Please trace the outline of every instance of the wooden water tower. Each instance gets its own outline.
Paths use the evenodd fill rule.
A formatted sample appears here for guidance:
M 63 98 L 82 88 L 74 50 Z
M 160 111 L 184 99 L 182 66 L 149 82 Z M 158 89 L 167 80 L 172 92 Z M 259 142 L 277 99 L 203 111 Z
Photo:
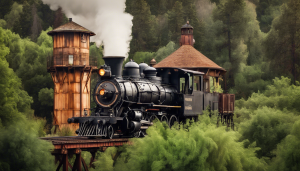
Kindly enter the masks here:
M 96 34 L 74 22 L 70 18 L 68 23 L 48 32 L 48 35 L 51 35 L 53 39 L 53 55 L 48 57 L 47 65 L 47 69 L 51 74 L 54 84 L 54 108 L 53 125 L 55 125 L 55 130 L 60 129 L 63 127 L 70 127 L 73 131 L 78 128 L 78 124 L 68 124 L 67 122 L 68 118 L 89 115 L 90 103 L 90 80 L 92 71 L 97 69 L 97 61 L 93 59 L 89 56 L 90 37 Z

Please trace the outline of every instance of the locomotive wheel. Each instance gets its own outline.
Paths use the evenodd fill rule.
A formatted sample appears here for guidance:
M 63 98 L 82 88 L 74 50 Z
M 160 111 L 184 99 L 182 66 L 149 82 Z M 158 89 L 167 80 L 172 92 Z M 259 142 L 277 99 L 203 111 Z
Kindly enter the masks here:
M 161 118 L 161 122 L 162 122 L 166 121 L 164 122 L 168 123 L 168 119 L 166 115 L 163 115 Z
M 107 128 L 107 138 L 112 139 L 114 134 L 114 130 L 112 125 L 109 125 Z
M 151 114 L 150 121 L 151 122 L 152 122 L 157 119 L 159 118 L 157 116 L 153 114 L 152 116 Z
M 169 124 L 170 129 L 175 123 L 176 122 L 178 122 L 178 120 L 176 116 L 174 115 L 173 115 L 170 117 Z

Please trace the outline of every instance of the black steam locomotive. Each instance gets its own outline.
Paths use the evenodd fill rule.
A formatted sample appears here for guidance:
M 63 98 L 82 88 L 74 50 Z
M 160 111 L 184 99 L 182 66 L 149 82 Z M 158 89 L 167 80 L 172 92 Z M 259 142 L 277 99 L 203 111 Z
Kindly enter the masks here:
M 139 137 L 144 135 L 146 129 L 151 125 L 154 119 L 158 119 L 162 121 L 166 121 L 170 127 L 176 122 L 184 120 L 188 118 L 197 118 L 207 107 L 211 110 L 220 110 L 224 111 L 224 102 L 228 103 L 220 93 L 210 93 L 203 90 L 208 89 L 203 82 L 204 73 L 191 70 L 175 68 L 164 68 L 156 69 L 144 63 L 138 64 L 132 61 L 126 63 L 122 75 L 122 65 L 125 57 L 103 57 L 105 64 L 98 69 L 99 79 L 94 90 L 94 100 L 98 104 L 91 116 L 68 118 L 68 123 L 79 123 L 79 129 L 75 132 L 80 136 L 89 136 L 93 137 L 100 136 L 109 138 L 113 138 L 114 135 L 118 135 Z M 226 113 L 222 112 L 225 119 L 227 115 L 231 117 L 232 111 Z M 219 104 L 221 101 L 222 105 Z

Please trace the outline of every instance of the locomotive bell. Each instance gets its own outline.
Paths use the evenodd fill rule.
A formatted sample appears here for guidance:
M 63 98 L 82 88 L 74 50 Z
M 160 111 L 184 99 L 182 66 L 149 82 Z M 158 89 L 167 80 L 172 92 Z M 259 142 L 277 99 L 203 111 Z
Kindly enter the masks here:
M 124 68 L 126 71 L 127 76 L 129 77 L 136 78 L 140 78 L 140 76 L 139 65 L 135 62 L 131 60 L 132 61 L 130 61 L 127 63 L 126 63 Z

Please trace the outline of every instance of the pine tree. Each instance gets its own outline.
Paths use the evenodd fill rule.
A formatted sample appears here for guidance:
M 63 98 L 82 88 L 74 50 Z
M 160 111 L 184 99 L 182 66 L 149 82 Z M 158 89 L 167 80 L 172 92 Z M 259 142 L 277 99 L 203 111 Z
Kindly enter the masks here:
M 130 49 L 129 56 L 133 56 L 135 52 L 142 51 L 156 51 L 157 47 L 157 40 L 155 28 L 156 28 L 156 20 L 155 16 L 152 16 L 150 11 L 150 7 L 149 6 L 145 0 L 138 0 L 136 1 L 127 1 L 126 4 L 126 11 L 134 16 L 133 21 L 132 19 L 133 24 L 132 31 L 132 39 L 130 43 Z
M 10 12 L 12 6 L 14 2 L 11 0 L 1 0 L 0 3 L 0 19 L 4 18 L 5 15 Z
M 242 61 L 245 61 L 245 58 L 248 58 L 246 53 L 247 49 L 243 43 L 245 36 L 247 25 L 249 18 L 246 14 L 245 10 L 246 4 L 244 0 L 220 0 L 216 8 L 213 13 L 213 17 L 215 21 L 221 21 L 222 23 L 220 33 L 220 40 L 224 40 L 220 46 L 219 49 L 221 53 L 224 53 L 224 49 L 227 49 L 227 57 L 226 61 L 224 65 L 228 72 L 227 77 L 228 77 L 227 84 L 230 87 L 234 87 L 234 74 L 238 72 Z
M 181 32 L 181 26 L 185 24 L 184 17 L 182 2 L 176 1 L 172 10 L 168 12 L 168 16 L 169 20 L 168 24 L 169 28 L 169 32 L 171 40 L 172 41 L 176 43 L 178 43 L 180 38 Z
M 33 19 L 32 14 L 32 9 L 30 4 L 26 1 L 23 4 L 23 10 L 21 14 L 20 15 L 19 21 L 15 23 L 13 30 L 15 33 L 19 34 L 22 38 L 29 37 L 31 32 L 31 28 Z
M 31 33 L 30 37 L 32 41 L 36 42 L 37 38 L 42 30 L 42 27 L 41 22 L 42 22 L 37 13 L 37 9 L 35 4 L 34 4 L 31 6 L 32 10 L 31 8 L 31 12 L 33 19 L 31 29 Z
M 294 83 L 299 79 L 298 72 L 299 74 L 300 58 L 300 1 L 296 0 L 290 0 L 281 6 L 282 12 L 278 18 L 274 19 L 273 23 L 272 28 L 266 39 L 265 44 L 267 58 L 270 60 L 275 72 L 278 74 L 284 74 L 293 78 Z

